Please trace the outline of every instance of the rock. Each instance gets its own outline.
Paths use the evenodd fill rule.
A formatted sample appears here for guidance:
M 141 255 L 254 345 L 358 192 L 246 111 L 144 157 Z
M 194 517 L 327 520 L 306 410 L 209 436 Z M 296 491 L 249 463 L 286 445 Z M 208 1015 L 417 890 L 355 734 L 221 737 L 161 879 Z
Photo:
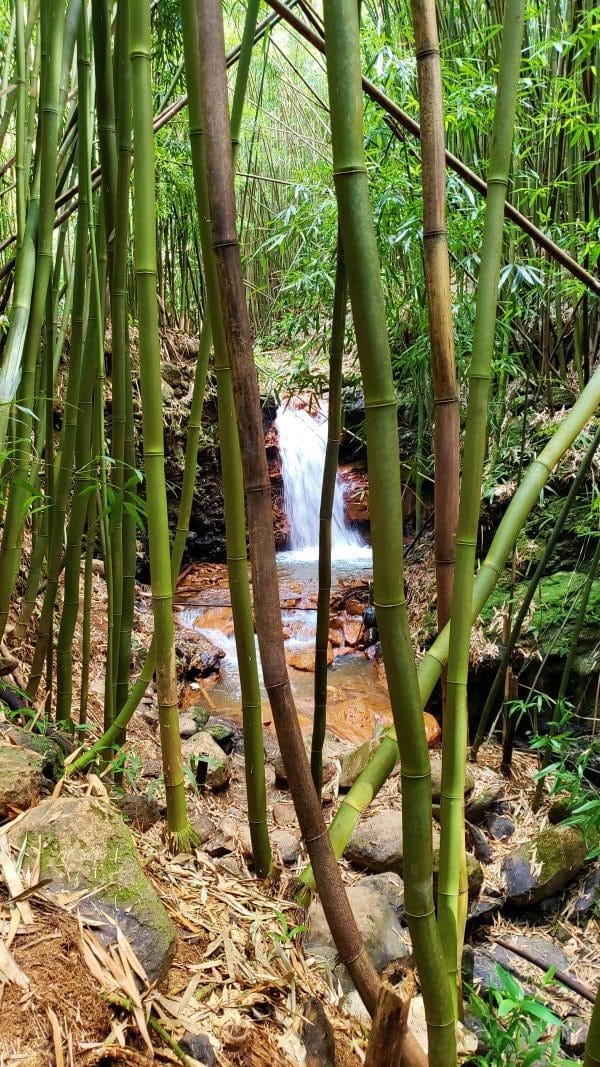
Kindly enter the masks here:
M 579 917 L 587 917 L 592 913 L 597 912 L 598 904 L 600 897 L 600 867 L 598 867 L 588 875 L 585 881 L 580 894 L 573 904 L 572 912 Z
M 221 789 L 227 785 L 231 777 L 231 759 L 223 751 L 210 734 L 205 732 L 199 732 L 182 743 L 182 754 L 185 761 L 189 761 L 193 772 L 199 785 L 204 785 L 213 790 Z
M 364 610 L 363 619 L 363 624 L 366 630 L 376 628 L 377 625 L 376 614 L 374 606 L 369 606 Z
M 359 776 L 368 764 L 372 754 L 378 746 L 379 742 L 375 737 L 368 740 L 358 747 L 344 756 L 341 761 L 341 771 L 339 785 L 340 791 L 349 790 Z
M 478 826 L 467 823 L 466 828 L 470 847 L 477 860 L 484 864 L 490 864 L 493 860 L 493 851 L 485 834 L 482 829 Z
M 408 932 L 402 927 L 403 907 L 403 888 L 401 879 L 396 874 L 387 873 L 364 877 L 347 889 L 348 897 L 367 951 L 370 955 L 376 968 L 380 972 L 393 960 L 404 957 L 410 953 Z M 307 954 L 325 960 L 334 970 L 337 960 L 337 952 L 329 931 L 322 907 L 317 899 L 310 904 L 307 919 L 308 931 L 305 937 L 304 947 Z M 342 987 L 348 992 L 353 986 L 346 971 L 342 968 L 340 976 Z
M 277 801 L 273 806 L 273 818 L 277 826 L 284 828 L 291 826 L 295 826 L 297 822 L 295 811 L 293 804 Z
M 50 784 L 44 773 L 44 757 L 40 754 L 5 743 L 0 743 L 0 819 L 10 818 L 36 804 L 39 798 L 48 788 Z
M 364 630 L 363 641 L 366 648 L 375 644 L 379 641 L 379 632 L 377 628 L 373 627 Z
M 424 712 L 423 716 L 428 747 L 433 747 L 439 740 L 441 736 L 441 728 L 436 718 L 428 712 Z
M 202 1033 L 196 1034 L 186 1033 L 181 1039 L 179 1043 L 183 1051 L 205 1067 L 212 1067 L 216 1063 L 214 1050 L 207 1035 Z
M 548 813 L 549 822 L 554 825 L 558 824 L 568 818 L 572 814 L 573 804 L 569 798 L 558 798 L 552 802 L 549 808 Z
M 375 873 L 389 871 L 394 872 L 401 876 L 403 872 L 403 846 L 401 810 L 382 810 L 373 816 L 363 820 L 359 823 L 352 836 L 345 852 L 346 857 L 356 865 Z M 439 847 L 439 832 L 433 827 L 434 847 Z
M 478 825 L 484 821 L 486 816 L 490 809 L 500 798 L 504 791 L 506 782 L 498 777 L 498 781 L 485 787 L 482 791 L 476 794 L 470 798 L 465 810 L 465 817 L 467 821 L 474 825 Z
M 243 752 L 243 730 L 240 724 L 229 718 L 217 716 L 210 716 L 207 721 L 204 727 L 204 731 L 210 734 L 219 746 L 225 753 L 230 754 L 233 752 Z
M 363 625 L 361 621 L 349 621 L 344 623 L 343 633 L 346 644 L 352 646 L 356 646 L 363 629 Z
M 353 616 L 362 616 L 364 612 L 365 606 L 361 601 L 354 597 L 349 597 L 345 603 L 345 609 L 348 615 Z
M 483 896 L 473 902 L 469 909 L 467 917 L 467 922 L 473 927 L 478 927 L 490 924 L 502 908 L 503 901 L 500 897 Z
M 206 813 L 201 813 L 192 817 L 190 821 L 193 830 L 197 835 L 200 846 L 204 846 L 217 831 L 217 826 L 213 819 Z
M 26 838 L 25 863 L 38 864 L 40 877 L 52 879 L 43 891 L 52 895 L 86 893 L 78 900 L 77 907 L 83 917 L 94 920 L 94 934 L 106 945 L 116 942 L 115 922 L 121 927 L 151 981 L 160 981 L 167 973 L 175 953 L 176 931 L 159 897 L 143 871 L 132 836 L 119 815 L 106 800 L 89 796 L 48 798 L 26 814 L 8 833 L 10 843 L 19 849 Z
M 335 629 L 330 629 L 328 637 L 329 637 L 329 641 L 333 648 L 337 648 L 343 646 L 344 640 L 343 632 L 339 630 Z
M 516 827 L 514 821 L 508 816 L 489 813 L 486 820 L 488 829 L 492 837 L 496 840 L 502 841 L 508 839 L 515 833 Z
M 18 747 L 36 753 L 42 757 L 42 770 L 45 777 L 55 783 L 63 775 L 64 765 L 65 749 L 57 738 L 27 730 L 15 725 L 3 724 L 0 732 L 0 736 L 10 740 Z
M 179 719 L 179 729 L 180 737 L 184 738 L 188 738 L 194 735 L 198 730 L 197 724 L 191 716 L 185 715 L 181 715 Z
M 126 794 L 113 798 L 113 802 L 126 822 L 131 825 L 138 831 L 144 833 L 153 827 L 162 817 L 162 812 L 157 802 L 143 795 L 135 794 Z
M 275 774 L 275 782 L 278 787 L 287 788 L 288 784 L 287 775 L 282 757 L 279 750 L 274 758 L 273 763 Z M 335 764 L 333 760 L 328 760 L 324 752 L 323 769 L 323 780 L 324 784 L 331 780 L 335 776 L 336 770 Z M 307 756 L 310 762 L 310 751 L 305 741 L 305 746 L 307 749 Z
M 300 671 L 314 673 L 314 667 L 315 653 L 312 647 L 297 649 L 286 649 L 285 655 L 288 666 Z M 327 663 L 330 666 L 333 662 L 333 650 L 330 644 L 328 644 Z
M 190 716 L 194 721 L 198 730 L 202 730 L 210 718 L 210 710 L 203 705 L 188 705 L 186 709 L 186 715 Z
M 473 854 L 467 851 L 466 856 L 469 901 L 474 899 L 480 894 L 484 879 L 484 874 L 483 869 L 480 863 Z M 439 850 L 434 848 L 433 859 L 433 871 L 434 893 L 437 893 L 439 862 Z
M 440 753 L 433 753 L 430 758 L 431 765 L 432 785 L 432 800 L 439 801 L 441 797 L 441 768 L 442 758 Z M 465 779 L 465 794 L 469 792 L 474 788 L 475 782 L 473 774 L 469 766 L 467 764 Z
M 563 1021 L 561 1029 L 560 1043 L 562 1050 L 570 1056 L 576 1058 L 583 1056 L 589 1031 L 589 1026 L 586 1021 L 577 1016 L 567 1016 Z
M 143 756 L 140 770 L 140 774 L 143 779 L 156 779 L 160 777 L 162 773 L 162 766 L 160 760 L 144 757 Z
M 301 1034 L 306 1053 L 305 1067 L 335 1067 L 336 1063 L 334 1030 L 331 1023 L 320 1000 L 316 997 L 311 997 L 306 1003 L 303 1010 L 303 1020 Z
M 178 675 L 188 681 L 192 681 L 197 678 L 206 676 L 220 670 L 220 660 L 225 656 L 225 652 L 211 641 L 197 629 L 190 627 L 177 629 L 175 646 L 178 670 Z
M 542 831 L 533 841 L 524 844 L 505 857 L 503 867 L 508 902 L 517 906 L 525 906 L 535 904 L 553 895 L 563 888 L 579 873 L 585 863 L 587 848 L 578 828 L 561 824 Z
M 474 950 L 472 981 L 484 992 L 502 987 L 498 972 L 498 966 L 513 973 L 520 981 L 538 984 L 542 971 L 535 965 L 530 963 L 517 954 L 497 944 L 488 944 L 483 948 Z M 535 953 L 546 970 L 552 967 L 561 970 L 567 970 L 569 962 L 563 951 L 556 945 L 539 936 L 507 935 L 504 940 L 510 941 L 516 945 Z
M 277 828 L 271 832 L 271 843 L 274 849 L 279 853 L 284 864 L 289 865 L 294 864 L 298 859 L 300 847 L 300 837 L 285 829 Z
M 382 652 L 381 645 L 380 641 L 376 641 L 373 645 L 368 646 L 365 650 L 365 655 L 369 660 L 373 660 L 380 661 L 382 657 Z

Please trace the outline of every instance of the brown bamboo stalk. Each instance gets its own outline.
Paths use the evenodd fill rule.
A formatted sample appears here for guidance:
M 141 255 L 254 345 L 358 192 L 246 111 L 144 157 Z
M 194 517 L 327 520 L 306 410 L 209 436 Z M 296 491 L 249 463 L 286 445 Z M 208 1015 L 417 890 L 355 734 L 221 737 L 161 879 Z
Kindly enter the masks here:
M 256 628 L 263 672 L 284 764 L 302 833 L 313 864 L 320 897 L 339 954 L 369 1011 L 374 1012 L 380 983 L 372 963 L 363 946 L 327 834 L 320 803 L 313 784 L 291 690 L 285 659 L 276 562 L 271 496 L 258 387 L 236 225 L 236 212 L 221 0 L 198 0 L 198 39 L 201 62 L 201 84 L 206 145 L 206 164 L 213 243 L 220 291 L 223 322 L 229 352 L 242 455 L 247 506 Z

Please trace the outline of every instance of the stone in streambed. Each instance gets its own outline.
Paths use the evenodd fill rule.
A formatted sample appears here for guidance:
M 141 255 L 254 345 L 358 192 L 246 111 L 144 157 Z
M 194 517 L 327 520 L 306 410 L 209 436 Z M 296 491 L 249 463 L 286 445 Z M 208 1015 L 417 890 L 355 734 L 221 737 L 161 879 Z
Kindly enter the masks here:
M 132 836 L 119 815 L 107 801 L 90 796 L 49 798 L 25 814 L 8 833 L 9 842 L 18 850 L 26 840 L 25 865 L 37 864 L 39 855 L 40 877 L 51 879 L 44 892 L 57 896 L 85 892 L 76 905 L 83 918 L 94 920 L 94 932 L 104 945 L 116 942 L 116 922 L 129 941 L 151 981 L 160 981 L 166 974 L 172 962 L 176 945 L 176 931 L 159 897 L 143 871 Z
M 219 790 L 227 785 L 231 777 L 232 765 L 230 757 L 226 755 L 210 734 L 205 732 L 200 732 L 182 743 L 182 753 L 184 760 L 189 763 L 199 785 L 203 785 L 213 790 Z
M 560 891 L 577 875 L 584 865 L 587 853 L 587 849 L 581 833 L 576 827 L 560 825 L 549 827 L 531 841 L 520 846 L 505 858 L 503 868 L 508 903 L 519 906 L 526 906 L 536 904 Z
M 17 747 L 15 745 L 0 743 L 0 819 L 11 817 L 36 804 L 41 794 L 47 790 L 50 784 L 44 773 L 44 757 L 40 754 Z
M 374 873 L 390 871 L 402 876 L 403 870 L 403 843 L 401 810 L 383 810 L 359 823 L 352 836 L 345 853 L 346 857 L 357 866 L 365 868 Z M 439 847 L 439 832 L 433 827 L 434 847 Z
M 364 877 L 347 889 L 349 901 L 367 950 L 376 968 L 380 973 L 391 961 L 407 956 L 410 951 L 409 935 L 402 924 L 404 910 L 402 880 L 392 872 Z M 305 936 L 304 946 L 306 954 L 326 961 L 333 970 L 337 962 L 337 951 L 329 930 L 321 904 L 316 898 L 310 905 L 307 917 L 308 930 Z M 345 991 L 352 989 L 352 984 L 346 969 L 340 966 L 340 980 Z

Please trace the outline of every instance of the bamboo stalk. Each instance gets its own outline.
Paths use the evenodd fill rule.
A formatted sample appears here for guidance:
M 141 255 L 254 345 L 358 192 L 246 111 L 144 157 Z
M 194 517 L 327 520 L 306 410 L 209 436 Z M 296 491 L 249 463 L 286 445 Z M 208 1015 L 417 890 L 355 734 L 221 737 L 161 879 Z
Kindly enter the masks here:
M 221 312 L 229 356 L 240 439 L 248 515 L 256 628 L 265 682 L 290 787 L 304 839 L 316 871 L 322 904 L 339 953 L 368 1009 L 374 1011 L 380 980 L 364 948 L 344 891 L 323 820 L 319 798 L 314 789 L 287 674 L 283 641 L 269 481 L 260 406 L 235 220 L 236 216 L 222 13 L 220 0 L 202 0 L 198 14 L 198 35 L 208 189 L 213 243 L 221 301 Z
M 329 361 L 328 433 L 323 473 L 320 505 L 317 614 L 315 642 L 314 709 L 311 747 L 311 772 L 316 791 L 320 796 L 322 789 L 322 756 L 326 727 L 327 701 L 327 680 L 331 586 L 331 531 L 339 452 L 339 439 L 341 431 L 341 409 L 342 367 L 346 318 L 347 290 L 347 279 L 342 240 L 338 227 L 337 249 Z
M 405 864 L 405 907 L 425 1004 L 430 1040 L 432 1067 L 445 1067 L 456 1062 L 456 1033 L 450 990 L 443 974 L 441 948 L 436 926 L 433 899 L 432 831 L 430 765 L 405 599 L 403 578 L 402 503 L 396 401 L 377 247 L 370 203 L 363 144 L 362 99 L 358 11 L 354 0 L 332 0 L 325 7 L 325 40 L 331 121 L 334 176 L 342 239 L 346 256 L 348 280 L 365 401 L 375 605 L 393 714 L 400 743 L 403 799 L 402 818 Z
M 600 988 L 596 995 L 588 1036 L 586 1042 L 583 1063 L 583 1067 L 599 1067 L 600 1063 Z
M 454 350 L 452 307 L 445 201 L 445 142 L 443 97 L 435 0 L 412 0 L 411 5 L 416 49 L 419 96 L 423 199 L 423 234 L 425 282 L 429 327 L 434 404 L 434 537 L 438 631 L 444 627 L 450 616 L 456 548 L 455 542 L 458 517 L 460 464 L 459 435 L 459 402 Z
M 497 583 L 526 520 L 539 499 L 539 495 L 559 461 L 600 406 L 600 368 L 597 368 L 581 395 L 559 425 L 547 445 L 531 464 L 514 495 L 496 531 L 487 555 L 481 564 L 474 582 L 471 619 L 475 620 Z M 366 768 L 358 778 L 342 802 L 330 826 L 330 833 L 335 853 L 338 857 L 342 855 L 360 818 L 393 770 L 399 757 L 394 727 L 389 727 L 384 733 Z M 422 658 L 418 670 L 418 676 L 422 707 L 426 704 L 448 659 L 449 629 L 447 625 Z M 305 868 L 298 881 L 303 885 L 315 886 L 310 868 Z
M 144 455 L 148 509 L 148 533 L 156 651 L 156 679 L 159 707 L 160 736 L 165 782 L 168 827 L 172 845 L 177 849 L 187 849 L 191 841 L 191 830 L 187 818 L 177 699 L 167 503 L 164 470 L 164 451 L 156 278 L 155 192 L 154 156 L 152 122 L 151 45 L 150 8 L 148 0 L 130 0 L 130 48 L 132 76 L 134 147 L 134 250 L 139 329 L 140 372 Z
M 446 966 L 459 1006 L 460 998 L 460 970 L 467 905 L 467 883 L 464 826 L 464 787 L 468 725 L 467 692 L 475 560 L 482 478 L 487 436 L 487 407 L 493 350 L 502 251 L 504 208 L 511 156 L 523 33 L 523 0 L 507 0 L 505 8 L 494 121 L 491 144 L 486 206 L 476 304 L 464 449 L 464 457 L 456 547 L 457 554 L 451 616 L 447 678 L 447 699 L 444 720 L 442 759 L 441 827 L 438 891 L 438 923 Z

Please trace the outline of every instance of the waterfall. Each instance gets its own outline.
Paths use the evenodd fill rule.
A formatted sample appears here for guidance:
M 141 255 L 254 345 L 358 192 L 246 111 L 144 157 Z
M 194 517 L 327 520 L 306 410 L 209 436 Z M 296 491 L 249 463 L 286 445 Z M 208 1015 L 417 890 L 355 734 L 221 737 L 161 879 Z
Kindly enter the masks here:
M 290 527 L 290 546 L 293 551 L 318 551 L 320 502 L 327 436 L 327 420 L 321 416 L 313 417 L 303 410 L 295 410 L 289 406 L 279 408 L 275 424 L 278 434 L 285 507 Z M 336 484 L 332 520 L 332 555 L 354 555 L 365 544 L 358 533 L 345 520 L 343 490 L 338 477 Z

